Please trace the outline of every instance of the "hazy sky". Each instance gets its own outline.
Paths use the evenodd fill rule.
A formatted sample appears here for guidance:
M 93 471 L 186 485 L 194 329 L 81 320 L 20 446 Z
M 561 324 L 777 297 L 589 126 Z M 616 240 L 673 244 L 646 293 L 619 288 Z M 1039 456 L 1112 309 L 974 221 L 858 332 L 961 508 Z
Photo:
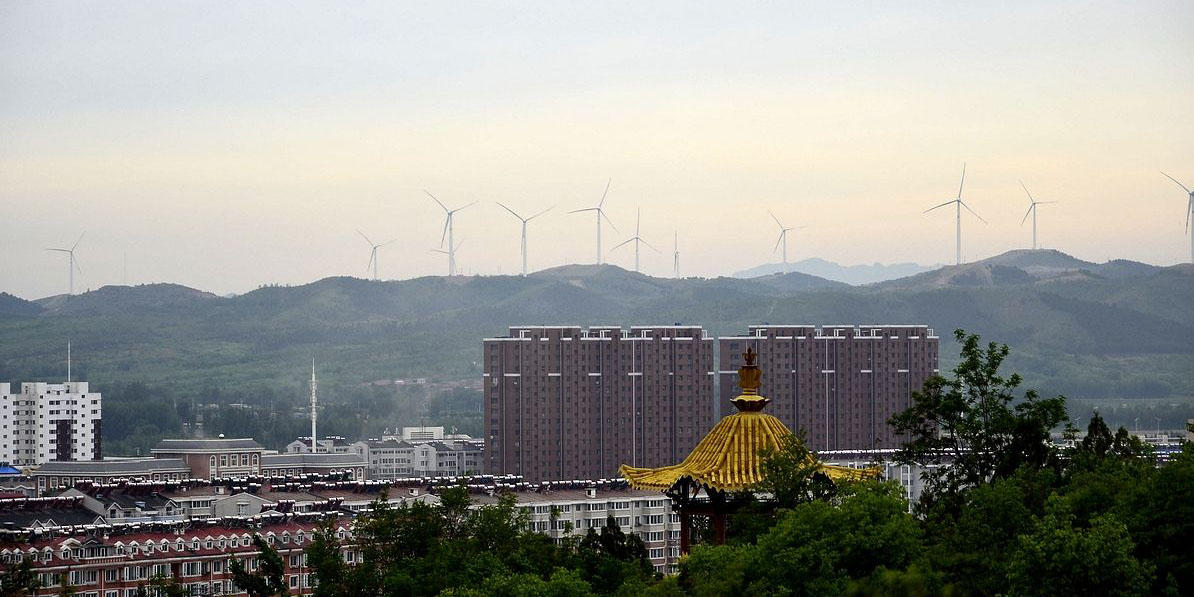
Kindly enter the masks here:
M 1188 260 L 1190 244 L 1183 231 L 1186 195 L 1157 170 L 1194 184 L 1194 13 L 1193 2 L 873 3 L 602 3 L 482 4 L 331 2 L 0 2 L 0 289 L 29 299 L 66 291 L 66 257 L 43 249 L 71 245 L 80 234 L 78 290 L 121 282 L 136 283 L 170 281 L 220 293 L 242 292 L 267 283 L 298 284 L 333 275 L 364 276 L 370 249 L 354 230 L 393 244 L 380 250 L 383 278 L 445 273 L 447 259 L 437 253 L 444 214 L 422 191 L 426 187 L 451 206 L 481 201 L 457 215 L 458 260 L 465 273 L 515 273 L 519 267 L 518 222 L 493 202 L 529 212 L 556 207 L 530 226 L 531 268 L 594 260 L 593 215 L 565 212 L 595 204 L 609 176 L 613 179 L 606 206 L 621 234 L 606 229 L 606 248 L 633 232 L 635 209 L 643 209 L 642 236 L 661 250 L 642 254 L 645 273 L 670 276 L 672 233 L 678 229 L 684 274 L 717 276 L 772 260 L 777 231 L 767 209 L 795 227 L 788 260 L 817 256 L 841 263 L 953 261 L 953 211 L 920 212 L 955 195 L 963 161 L 970 163 L 964 200 L 990 223 L 963 218 L 964 258 L 977 259 L 1032 243 L 1021 178 L 1038 199 L 1061 201 L 1041 208 L 1040 241 L 1085 259 L 1127 258 L 1165 265 Z M 607 255 L 611 263 L 633 267 L 629 245 Z

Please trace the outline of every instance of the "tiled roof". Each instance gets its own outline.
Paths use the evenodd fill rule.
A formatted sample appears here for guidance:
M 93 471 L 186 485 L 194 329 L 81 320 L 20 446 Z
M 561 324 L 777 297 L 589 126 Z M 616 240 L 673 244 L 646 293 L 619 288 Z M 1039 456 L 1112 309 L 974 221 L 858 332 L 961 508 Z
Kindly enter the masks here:
M 164 439 L 150 451 L 155 452 L 202 451 L 237 450 L 263 450 L 265 447 L 252 438 L 234 438 L 228 439 L 220 438 L 218 439 Z
M 172 458 L 141 458 L 137 459 L 121 459 L 90 461 L 50 461 L 40 466 L 33 474 L 40 475 L 65 474 L 76 475 L 96 475 L 133 474 L 145 472 L 189 472 L 189 468 L 182 459 Z

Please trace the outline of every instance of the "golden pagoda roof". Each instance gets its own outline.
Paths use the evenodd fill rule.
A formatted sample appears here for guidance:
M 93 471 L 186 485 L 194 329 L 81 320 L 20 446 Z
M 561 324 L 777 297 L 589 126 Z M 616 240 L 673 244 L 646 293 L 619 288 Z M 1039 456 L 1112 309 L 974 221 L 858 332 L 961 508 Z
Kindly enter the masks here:
M 743 394 L 732 401 L 740 411 L 727 416 L 717 423 L 680 464 L 657 468 L 639 468 L 622 465 L 618 471 L 634 488 L 667 490 L 686 476 L 697 484 L 719 491 L 738 491 L 752 488 L 764 479 L 760 451 L 766 448 L 781 450 L 783 438 L 792 433 L 778 418 L 761 412 L 769 400 L 757 394 L 761 373 L 754 364 L 754 351 L 749 349 L 745 356 L 746 364 L 738 371 Z M 878 478 L 879 468 L 858 469 L 821 464 L 818 470 L 834 481 Z

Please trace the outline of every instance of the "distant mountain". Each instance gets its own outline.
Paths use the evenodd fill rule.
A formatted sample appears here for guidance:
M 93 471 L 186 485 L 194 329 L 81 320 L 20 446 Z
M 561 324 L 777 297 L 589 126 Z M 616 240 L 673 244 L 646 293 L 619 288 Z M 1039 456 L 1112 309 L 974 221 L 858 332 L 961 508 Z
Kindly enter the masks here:
M 42 308 L 35 303 L 28 301 L 7 293 L 0 292 L 0 316 L 34 316 L 42 313 Z
M 76 295 L 57 295 L 33 301 L 48 315 L 112 314 L 125 313 L 131 310 L 175 310 L 192 308 L 196 303 L 214 300 L 219 298 L 214 294 L 175 284 L 160 283 L 135 286 L 111 285 Z
M 1105 279 L 1127 280 L 1155 274 L 1163 268 L 1142 263 L 1125 260 L 1115 260 L 1100 264 L 1081 260 L 1056 250 L 1014 250 L 977 262 L 943 267 L 911 276 L 879 283 L 873 286 L 881 288 L 912 288 L 966 286 L 993 287 L 1058 282 L 1075 282 L 1084 280 Z
M 735 273 L 732 277 L 741 278 L 754 278 L 779 273 L 798 272 L 852 285 L 861 285 L 910 276 L 921 272 L 928 271 L 933 268 L 912 263 L 884 264 L 866 264 L 846 266 L 818 258 L 810 258 L 798 262 L 786 264 L 779 263 L 762 265 Z
M 323 388 L 408 377 L 448 380 L 479 380 L 482 338 L 505 334 L 508 325 L 642 325 L 684 323 L 702 325 L 713 335 L 742 333 L 750 323 L 924 323 L 942 335 L 943 370 L 957 354 L 949 332 L 960 327 L 1014 347 L 1012 367 L 1024 376 L 1028 385 L 1077 397 L 1194 395 L 1194 266 L 1160 268 L 1120 262 L 1092 264 L 1051 252 L 1015 252 L 975 264 L 951 266 L 880 284 L 856 287 L 796 272 L 750 279 L 654 278 L 612 266 L 564 266 L 525 276 L 426 277 L 400 281 L 371 281 L 341 276 L 293 287 L 271 285 L 229 299 L 170 284 L 105 288 L 72 297 L 51 297 L 32 303 L 0 294 L 0 380 L 15 381 L 61 377 L 66 371 L 62 346 L 72 341 L 76 374 L 97 385 L 134 381 L 168 385 L 180 394 L 202 395 L 207 403 L 232 391 L 267 398 L 286 388 L 302 388 L 305 364 L 318 357 Z

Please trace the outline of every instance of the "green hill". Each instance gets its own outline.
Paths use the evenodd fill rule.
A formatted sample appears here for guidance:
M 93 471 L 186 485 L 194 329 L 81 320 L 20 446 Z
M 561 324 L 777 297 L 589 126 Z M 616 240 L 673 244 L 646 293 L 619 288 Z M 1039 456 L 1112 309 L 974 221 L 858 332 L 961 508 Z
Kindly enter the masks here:
M 72 297 L 59 296 L 32 302 L 0 295 L 0 381 L 60 379 L 65 376 L 65 344 L 72 342 L 75 378 L 89 380 L 102 391 L 127 382 L 142 382 L 174 400 L 235 401 L 298 405 L 313 356 L 331 401 L 370 381 L 420 377 L 437 381 L 478 380 L 482 337 L 504 335 L 509 324 L 699 324 L 715 335 L 741 333 L 750 323 L 923 323 L 934 327 L 942 339 L 943 366 L 956 353 L 949 332 L 960 327 L 1014 347 L 1013 366 L 1031 386 L 1080 398 L 1194 396 L 1194 267 L 1134 268 L 1132 276 L 1107 276 L 1053 261 L 1048 276 L 1031 274 L 1005 260 L 945 268 L 873 286 L 853 287 L 798 273 L 754 279 L 659 279 L 608 266 L 565 266 L 527 276 L 435 277 L 379 282 L 350 278 L 330 278 L 297 287 L 265 287 L 229 299 L 171 284 L 105 288 Z

